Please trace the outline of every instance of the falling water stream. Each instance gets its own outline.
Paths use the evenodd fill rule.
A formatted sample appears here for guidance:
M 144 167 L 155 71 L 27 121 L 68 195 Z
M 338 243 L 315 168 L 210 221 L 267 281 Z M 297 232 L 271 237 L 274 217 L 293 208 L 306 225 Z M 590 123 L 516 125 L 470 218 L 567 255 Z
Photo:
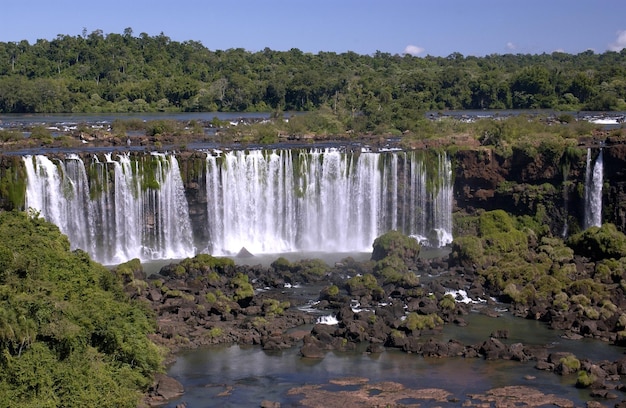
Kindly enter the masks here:
M 452 242 L 452 172 L 449 158 L 444 155 L 427 156 L 416 152 L 347 152 L 334 148 L 325 149 L 206 152 L 205 183 L 207 217 L 203 227 L 208 237 L 205 247 L 194 247 L 200 239 L 193 236 L 187 200 L 177 158 L 175 154 L 157 154 L 135 157 L 125 154 L 106 154 L 87 159 L 74 155 L 54 160 L 42 155 L 24 157 L 27 174 L 26 206 L 34 209 L 68 235 L 73 248 L 81 248 L 102 264 L 115 264 L 134 258 L 149 260 L 185 258 L 201 251 L 217 255 L 234 255 L 244 248 L 253 254 L 307 252 L 368 252 L 376 237 L 394 228 L 436 247 Z
M 587 154 L 585 188 L 585 214 L 584 227 L 587 228 L 594 226 L 601 226 L 602 222 L 602 198 L 603 176 L 603 153 L 601 148 L 595 161 L 592 160 L 592 150 L 588 147 Z

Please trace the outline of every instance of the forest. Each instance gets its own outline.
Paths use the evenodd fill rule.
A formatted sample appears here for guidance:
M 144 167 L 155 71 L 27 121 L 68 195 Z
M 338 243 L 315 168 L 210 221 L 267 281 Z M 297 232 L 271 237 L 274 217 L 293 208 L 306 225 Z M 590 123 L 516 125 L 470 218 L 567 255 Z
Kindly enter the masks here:
M 454 53 L 446 57 L 400 55 L 378 52 L 371 55 L 361 55 L 353 52 L 337 53 L 332 52 L 306 53 L 294 48 L 288 51 L 274 51 L 268 48 L 254 53 L 243 49 L 209 50 L 198 41 L 175 42 L 163 33 L 153 36 L 143 33 L 135 36 L 131 27 L 121 33 L 106 34 L 99 30 L 74 36 L 62 34 L 51 40 L 41 39 L 32 44 L 25 40 L 18 42 L 0 42 L 0 113 L 122 112 L 175 111 L 273 112 L 329 110 L 355 131 L 372 130 L 383 123 L 390 124 L 399 131 L 412 130 L 418 112 L 453 109 L 552 109 L 562 111 L 605 111 L 626 109 L 626 50 L 597 54 L 590 50 L 576 55 L 559 52 L 538 55 L 522 54 L 498 54 L 476 57 Z
M 155 330 L 154 318 L 144 306 L 130 301 L 123 291 L 121 277 L 112 273 L 105 267 L 92 261 L 87 253 L 80 250 L 71 251 L 68 237 L 61 234 L 58 228 L 39 217 L 37 213 L 12 212 L 2 211 L 0 215 L 0 233 L 4 238 L 0 246 L 0 406 L 41 407 L 136 407 L 142 395 L 152 383 L 152 374 L 161 369 L 162 351 L 146 337 Z

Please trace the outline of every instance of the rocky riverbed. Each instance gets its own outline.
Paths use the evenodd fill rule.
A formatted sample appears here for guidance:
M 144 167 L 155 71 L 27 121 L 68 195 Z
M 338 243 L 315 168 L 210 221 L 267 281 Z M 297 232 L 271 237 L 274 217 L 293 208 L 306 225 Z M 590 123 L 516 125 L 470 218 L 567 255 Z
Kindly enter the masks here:
M 133 261 L 119 266 L 116 271 L 126 279 L 126 291 L 134 298 L 144 303 L 155 312 L 157 324 L 154 340 L 169 350 L 171 360 L 181 351 L 217 344 L 257 345 L 268 351 L 298 348 L 303 359 L 323 359 L 329 351 L 347 351 L 365 347 L 367 353 L 379 353 L 388 348 L 431 358 L 458 358 L 515 361 L 534 364 L 536 369 L 562 376 L 577 374 L 576 387 L 591 389 L 588 406 L 622 406 L 626 387 L 621 378 L 626 374 L 626 357 L 613 361 L 592 361 L 552 347 L 507 342 L 508 330 L 495 330 L 476 344 L 465 344 L 457 340 L 439 341 L 428 335 L 439 331 L 445 325 L 465 326 L 467 315 L 474 310 L 496 318 L 505 306 L 522 317 L 544 319 L 548 325 L 564 330 L 568 338 L 590 337 L 616 343 L 619 323 L 590 318 L 572 311 L 557 312 L 547 303 L 534 305 L 531 311 L 518 305 L 502 305 L 490 290 L 481 284 L 482 278 L 471 268 L 454 265 L 449 258 L 424 259 L 419 257 L 419 245 L 401 244 L 384 247 L 375 243 L 372 261 L 358 262 L 348 258 L 329 266 L 318 260 L 289 261 L 279 257 L 270 267 L 237 265 L 231 260 L 202 255 L 163 267 L 157 275 L 145 276 L 139 262 Z M 396 383 L 372 384 L 365 378 L 339 378 L 332 381 L 352 386 L 331 393 L 333 404 L 329 405 L 329 391 L 316 386 L 304 386 L 292 389 L 289 394 L 301 396 L 302 406 L 403 406 L 405 400 L 478 406 L 574 406 L 573 401 L 531 387 L 506 386 L 481 394 L 466 396 L 452 395 L 444 389 L 410 389 Z M 181 386 L 171 378 L 160 376 L 145 403 L 149 405 L 157 405 L 183 393 Z M 402 271 L 401 275 L 390 276 L 392 270 L 380 268 L 381 262 L 399 262 L 392 271 Z M 259 401 L 260 406 L 281 406 L 277 401 Z

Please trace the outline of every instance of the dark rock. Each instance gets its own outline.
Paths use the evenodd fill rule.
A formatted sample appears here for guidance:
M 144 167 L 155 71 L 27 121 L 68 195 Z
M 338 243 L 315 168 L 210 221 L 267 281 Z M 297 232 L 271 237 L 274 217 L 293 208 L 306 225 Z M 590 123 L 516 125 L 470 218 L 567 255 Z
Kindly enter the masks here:
M 491 338 L 484 342 L 483 342 L 479 350 L 480 354 L 484 355 L 486 359 L 490 360 L 501 359 L 511 359 L 506 346 L 500 341 L 497 339 Z
M 497 339 L 508 339 L 509 335 L 509 331 L 506 329 L 500 329 L 491 333 L 490 337 Z
M 161 398 L 165 401 L 173 399 L 181 396 L 184 392 L 184 388 L 182 384 L 173 378 L 158 372 L 155 376 L 155 380 L 150 393 L 155 396 Z
M 535 366 L 536 369 L 544 371 L 553 371 L 554 369 L 554 364 L 552 363 L 550 363 L 544 360 L 540 360 L 539 362 L 538 360 Z
M 236 256 L 238 258 L 250 258 L 255 256 L 244 247 L 243 246 Z

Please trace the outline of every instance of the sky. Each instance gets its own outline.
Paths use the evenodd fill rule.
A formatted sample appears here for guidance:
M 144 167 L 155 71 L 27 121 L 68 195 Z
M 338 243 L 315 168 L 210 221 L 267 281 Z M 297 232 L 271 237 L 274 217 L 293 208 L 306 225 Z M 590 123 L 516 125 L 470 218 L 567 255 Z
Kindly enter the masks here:
M 0 42 L 28 41 L 32 44 L 39 39 L 53 40 L 58 34 L 76 36 L 102 29 L 103 34 L 116 33 L 122 34 L 125 28 L 132 28 L 134 37 L 144 33 L 153 36 L 162 33 L 175 41 L 197 40 L 210 50 L 241 48 L 253 52 L 269 48 L 280 52 L 295 48 L 315 54 L 321 51 L 341 53 L 351 51 L 361 54 L 373 54 L 378 51 L 391 54 L 444 57 L 454 53 L 476 56 L 495 54 L 538 54 L 558 51 L 575 54 L 589 50 L 599 53 L 626 49 L 626 0 L 324 0 L 176 0 L 109 0 L 105 1 L 49 0 L 4 1 L 0 10 Z

